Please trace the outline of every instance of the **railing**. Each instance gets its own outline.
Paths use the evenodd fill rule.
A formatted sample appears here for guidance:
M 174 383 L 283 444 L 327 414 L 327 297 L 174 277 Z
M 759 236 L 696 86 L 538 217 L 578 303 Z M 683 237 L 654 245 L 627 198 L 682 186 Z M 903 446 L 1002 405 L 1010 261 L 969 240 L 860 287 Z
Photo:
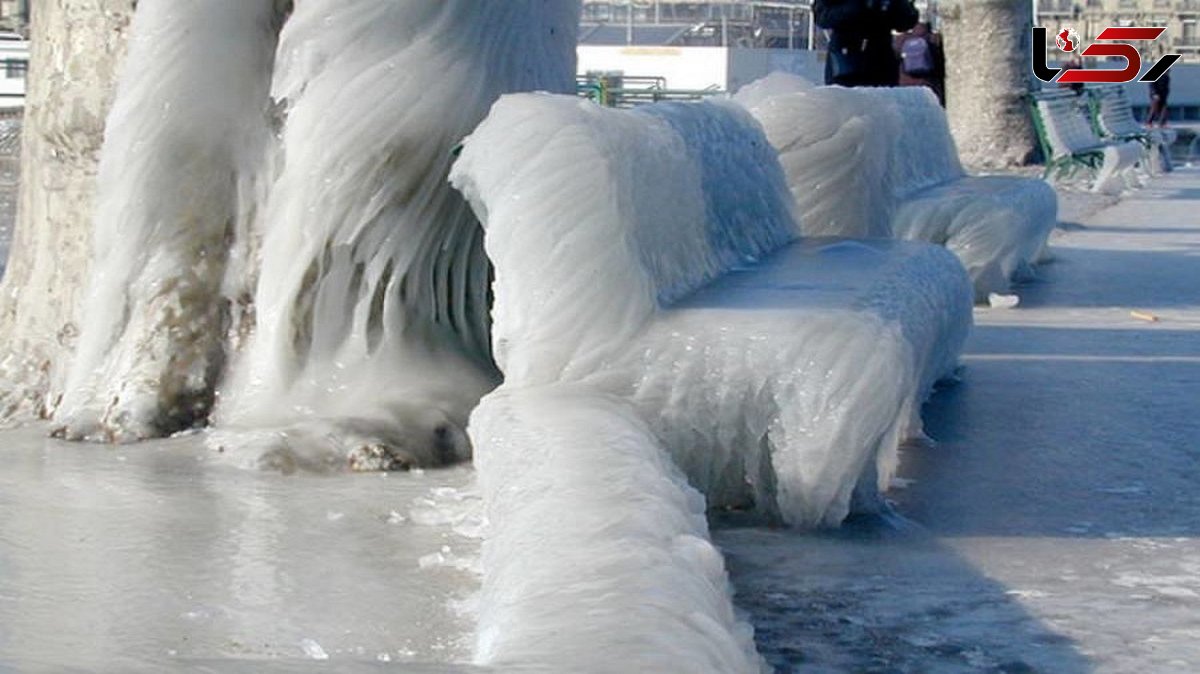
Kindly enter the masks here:
M 1073 14 L 1075 8 L 1075 4 L 1074 0 L 1042 0 L 1037 6 L 1038 15 L 1060 15 L 1064 14 L 1068 15 Z
M 662 101 L 692 101 L 726 93 L 715 87 L 700 90 L 674 89 L 667 88 L 665 78 L 657 77 L 611 75 L 577 77 L 577 91 L 578 95 L 608 107 L 629 108 Z

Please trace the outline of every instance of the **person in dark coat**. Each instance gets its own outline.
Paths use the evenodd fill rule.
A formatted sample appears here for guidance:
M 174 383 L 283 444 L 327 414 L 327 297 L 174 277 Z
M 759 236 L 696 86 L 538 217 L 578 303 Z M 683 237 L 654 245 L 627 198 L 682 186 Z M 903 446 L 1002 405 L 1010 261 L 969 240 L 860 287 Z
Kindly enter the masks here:
M 826 83 L 847 86 L 897 86 L 899 77 L 899 59 L 893 48 L 892 30 L 907 31 L 915 25 L 920 15 L 910 0 L 816 0 L 813 7 L 814 19 L 817 25 L 830 31 L 825 72 Z
M 1157 121 L 1160 126 L 1166 126 L 1169 117 L 1168 112 L 1168 99 L 1170 91 L 1170 76 L 1169 71 L 1164 73 L 1155 81 L 1150 83 L 1150 107 L 1147 125 L 1152 126 Z

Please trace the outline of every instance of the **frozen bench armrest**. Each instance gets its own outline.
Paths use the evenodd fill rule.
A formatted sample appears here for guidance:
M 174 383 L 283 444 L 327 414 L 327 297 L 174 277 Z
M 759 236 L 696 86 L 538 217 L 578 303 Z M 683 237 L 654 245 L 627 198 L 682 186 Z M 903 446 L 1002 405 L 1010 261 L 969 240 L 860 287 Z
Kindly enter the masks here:
M 733 268 L 778 248 L 797 236 L 791 200 L 773 151 L 756 123 L 741 109 L 729 103 L 658 105 L 649 112 L 612 110 L 571 97 L 531 94 L 502 97 L 483 124 L 467 139 L 450 179 L 468 198 L 487 231 L 487 252 L 496 270 L 493 339 L 496 360 L 510 382 L 543 383 L 571 377 L 571 372 L 592 370 L 617 345 L 625 343 L 659 310 Z

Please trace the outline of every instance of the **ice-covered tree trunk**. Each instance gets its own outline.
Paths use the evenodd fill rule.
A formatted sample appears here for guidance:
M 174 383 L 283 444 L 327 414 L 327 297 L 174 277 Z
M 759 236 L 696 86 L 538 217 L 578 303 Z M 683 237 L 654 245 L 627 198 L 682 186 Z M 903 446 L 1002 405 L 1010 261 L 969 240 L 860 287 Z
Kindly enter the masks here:
M 254 297 L 256 332 L 223 386 L 216 424 L 228 431 L 215 439 L 236 455 L 240 446 L 281 468 L 350 465 L 358 469 L 395 468 L 416 463 L 436 464 L 464 458 L 469 448 L 464 432 L 469 412 L 497 380 L 491 361 L 488 327 L 490 267 L 482 246 L 482 231 L 464 200 L 445 180 L 456 149 L 503 93 L 538 90 L 573 93 L 579 2 L 573 0 L 308 0 L 297 4 L 281 35 L 272 93 L 285 112 L 277 173 L 263 206 L 261 275 Z
M 0 292 L 0 421 L 9 422 L 44 415 L 55 407 L 79 330 L 76 308 L 88 276 L 94 187 L 105 118 L 114 93 L 116 71 L 123 56 L 134 0 L 46 0 L 37 4 L 32 27 L 32 50 L 26 102 L 18 219 L 8 268 Z
M 206 420 L 224 360 L 225 299 L 222 292 L 230 249 L 248 233 L 256 178 L 270 147 L 269 90 L 278 24 L 274 0 L 141 0 L 134 19 L 129 51 L 106 127 L 93 218 L 93 265 L 84 302 L 79 342 L 56 417 L 58 431 L 72 439 L 129 441 L 166 434 Z
M 1032 76 L 1029 45 L 1031 40 L 1032 10 L 1028 0 L 956 0 L 942 6 L 946 66 L 947 110 L 951 128 L 964 164 L 978 169 L 1000 169 L 1029 163 L 1036 147 L 1036 138 L 1027 97 Z

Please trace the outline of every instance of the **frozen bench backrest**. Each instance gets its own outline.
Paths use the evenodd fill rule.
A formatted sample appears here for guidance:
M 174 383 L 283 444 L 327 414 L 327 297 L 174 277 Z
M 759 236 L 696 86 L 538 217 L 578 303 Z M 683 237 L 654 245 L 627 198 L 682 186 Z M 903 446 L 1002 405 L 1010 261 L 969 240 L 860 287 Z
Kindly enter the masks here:
M 1036 104 L 1051 146 L 1052 153 L 1056 157 L 1069 156 L 1080 150 L 1095 150 L 1101 143 L 1091 126 L 1080 100 L 1074 94 L 1049 97 L 1037 100 Z
M 771 143 L 777 148 L 791 190 L 799 208 L 802 229 L 806 235 L 889 238 L 892 234 L 891 219 L 899 203 L 926 189 L 965 177 L 946 117 L 933 92 L 924 87 L 854 88 L 815 86 L 796 76 L 775 73 L 740 90 L 733 100 L 748 109 L 763 126 Z
M 762 124 L 768 139 L 779 152 L 779 159 L 797 207 L 802 231 L 807 236 L 834 236 L 890 238 L 894 204 L 887 163 L 890 147 L 884 140 L 895 133 L 899 123 L 892 106 L 868 105 L 861 91 L 839 87 L 819 87 L 797 76 L 776 72 L 743 88 L 732 99 L 748 110 Z
M 897 129 L 884 142 L 890 143 L 891 149 L 889 162 L 891 186 L 896 197 L 901 200 L 908 199 L 920 191 L 958 179 L 965 176 L 945 113 L 930 88 L 910 87 L 859 89 L 863 96 L 881 106 L 890 107 L 899 122 Z
M 1134 116 L 1132 107 L 1123 87 L 1119 86 L 1103 87 L 1096 89 L 1094 95 L 1098 98 L 1099 108 L 1099 121 L 1101 125 L 1108 134 L 1114 136 L 1136 136 L 1146 133 Z
M 613 110 L 571 97 L 520 93 L 502 98 L 466 142 L 450 179 L 467 197 L 486 230 L 485 246 L 494 267 L 493 343 L 495 358 L 509 381 L 533 383 L 570 379 L 598 368 L 613 345 L 627 341 L 658 311 L 732 269 L 748 263 L 790 242 L 798 235 L 790 198 L 775 153 L 752 118 L 732 103 L 657 104 L 632 111 Z

